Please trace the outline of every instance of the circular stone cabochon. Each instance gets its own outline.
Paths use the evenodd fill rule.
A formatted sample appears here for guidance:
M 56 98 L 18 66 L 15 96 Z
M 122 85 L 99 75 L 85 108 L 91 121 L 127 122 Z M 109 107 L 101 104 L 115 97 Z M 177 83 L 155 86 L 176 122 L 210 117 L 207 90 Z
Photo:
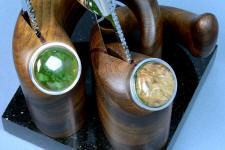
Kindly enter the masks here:
M 36 87 L 43 92 L 47 94 L 54 95 L 58 95 L 66 93 L 74 87 L 80 75 L 80 67 L 81 67 L 79 58 L 76 53 L 74 49 L 62 43 L 49 43 L 45 45 L 42 45 L 45 47 L 40 47 L 34 54 L 31 60 L 30 71 L 32 80 Z
M 138 63 L 135 67 L 132 73 L 130 81 L 131 96 L 132 96 L 134 102 L 139 106 L 148 110 L 155 111 L 161 110 L 169 106 L 172 102 L 176 94 L 177 88 L 177 81 L 176 76 L 173 70 L 170 66 L 169 64 L 162 60 L 157 58 L 149 58 Z

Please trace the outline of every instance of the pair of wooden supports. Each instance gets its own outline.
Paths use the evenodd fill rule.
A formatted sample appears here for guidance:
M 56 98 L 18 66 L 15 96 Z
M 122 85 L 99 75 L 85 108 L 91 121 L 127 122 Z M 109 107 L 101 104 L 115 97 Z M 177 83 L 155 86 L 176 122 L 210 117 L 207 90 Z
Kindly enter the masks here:
M 95 25 L 92 30 L 90 40 L 90 46 L 92 62 L 96 81 L 96 92 L 99 115 L 106 134 L 114 149 L 160 149 L 164 147 L 167 142 L 170 124 L 172 105 L 167 108 L 160 111 L 152 112 L 143 109 L 137 106 L 132 100 L 128 85 L 130 74 L 135 67 L 122 59 L 108 54 L 105 48 L 110 49 L 123 57 L 123 53 L 121 45 L 116 42 L 108 43 L 104 43 L 98 27 Z M 216 44 L 218 32 L 218 25 L 217 20 L 214 15 L 208 13 L 201 15 L 197 15 L 186 11 L 171 7 L 159 6 L 156 0 L 120 0 L 129 7 L 118 8 L 117 12 L 122 28 L 125 34 L 137 29 L 141 32 L 140 43 L 139 49 L 135 52 L 132 52 L 133 60 L 137 62 L 150 57 L 161 57 L 163 41 L 163 35 L 165 32 L 177 42 L 183 45 L 190 51 L 192 55 L 199 57 L 206 57 L 211 54 Z M 20 14 L 18 18 L 14 33 L 13 46 L 13 53 L 15 65 L 21 85 L 30 113 L 35 124 L 42 132 L 51 137 L 58 138 L 69 136 L 81 128 L 85 119 L 85 91 L 82 77 L 75 87 L 69 92 L 65 94 L 56 96 L 44 94 L 36 88 L 30 78 L 28 66 L 32 55 L 42 44 L 24 17 Z M 73 30 L 85 10 L 76 0 L 33 0 L 32 2 L 41 32 L 47 43 L 52 42 L 61 42 L 67 44 L 75 49 L 70 39 Z M 102 34 L 108 36 L 114 33 L 111 29 L 101 27 Z

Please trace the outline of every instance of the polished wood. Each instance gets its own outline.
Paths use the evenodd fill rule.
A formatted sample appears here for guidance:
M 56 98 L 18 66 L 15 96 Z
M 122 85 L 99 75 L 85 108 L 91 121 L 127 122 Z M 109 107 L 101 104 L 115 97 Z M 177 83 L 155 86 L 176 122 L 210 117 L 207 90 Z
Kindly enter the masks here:
M 173 42 L 177 42 L 185 47 L 190 51 L 192 55 L 199 57 L 206 57 L 210 55 L 213 51 L 216 45 L 217 40 L 218 36 L 218 32 L 219 28 L 217 18 L 213 14 L 209 13 L 205 13 L 201 15 L 198 15 L 191 12 L 172 7 L 164 6 L 160 6 L 161 17 L 163 22 L 163 35 L 164 35 Z M 132 28 L 133 30 L 138 29 L 138 21 L 130 9 L 126 7 L 120 7 L 117 11 L 122 28 L 125 33 L 130 32 Z M 128 23 L 130 25 L 124 25 Z M 151 30 L 151 28 L 148 29 Z M 168 41 L 163 41 L 166 42 Z
M 32 55 L 42 44 L 35 34 L 33 30 L 24 17 L 22 13 L 20 13 L 16 24 L 13 39 L 13 55 L 15 66 L 20 82 L 32 119 L 37 127 L 44 133 L 49 136 L 56 138 L 60 138 L 71 135 L 75 132 L 80 129 L 84 122 L 85 116 L 84 108 L 85 102 L 85 96 L 84 85 L 82 77 L 76 86 L 69 92 L 65 94 L 58 96 L 53 96 L 45 94 L 40 91 L 35 87 L 30 78 L 28 69 L 29 61 Z M 69 36 L 71 35 L 74 28 L 79 19 L 84 12 L 84 10 L 78 2 L 74 0 L 32 0 L 31 2 L 34 8 L 36 14 L 36 18 L 41 31 L 42 35 L 47 42 L 62 42 L 69 45 L 74 48 Z
M 131 74 L 136 64 L 142 60 L 150 57 L 140 53 L 131 52 L 133 60 L 134 60 L 133 64 L 129 64 L 124 60 L 108 54 L 108 50 L 107 49 L 111 48 L 115 52 L 119 54 L 123 52 L 123 50 L 120 43 L 117 42 L 109 44 L 104 45 L 103 40 L 99 31 L 97 25 L 95 25 L 92 30 L 90 38 L 90 48 L 91 52 L 92 64 L 95 76 L 96 84 L 96 93 L 98 110 L 100 119 L 104 129 L 106 135 L 113 148 L 117 150 L 137 150 L 162 149 L 166 145 L 169 132 L 171 114 L 172 108 L 172 104 L 167 108 L 160 111 L 154 112 L 146 110 L 142 108 L 135 104 L 131 97 L 130 91 L 130 87 L 129 83 Z
M 161 15 L 157 0 L 118 0 L 128 6 L 129 9 L 123 10 L 125 9 L 118 9 L 122 11 L 117 11 L 118 16 L 122 17 L 120 18 L 119 19 L 121 24 L 127 24 L 126 27 L 127 29 L 122 28 L 125 33 L 128 29 L 128 32 L 131 28 L 134 29 L 133 23 L 134 24 L 138 25 L 141 32 L 141 43 L 136 43 L 140 45 L 139 51 L 144 54 L 151 56 L 160 58 L 161 56 L 162 44 L 163 37 L 162 39 L 162 28 L 162 22 Z M 111 31 L 109 30 L 105 30 L 105 34 L 109 33 Z
M 218 28 L 216 18 L 211 14 L 204 14 L 200 16 L 186 11 L 164 6 L 157 7 L 157 13 L 152 16 L 149 15 L 154 8 L 148 8 L 151 6 L 156 6 L 148 2 L 154 2 L 152 1 L 129 1 L 122 0 L 129 8 L 125 7 L 117 9 L 117 14 L 124 33 L 127 34 L 137 29 L 141 30 L 141 38 L 140 49 L 136 50 L 139 53 L 131 52 L 134 62 L 133 64 L 129 64 L 125 60 L 124 52 L 120 43 L 113 41 L 114 40 L 108 41 L 113 34 L 113 30 L 104 26 L 100 26 L 100 30 L 96 24 L 92 30 L 90 38 L 90 48 L 93 68 L 96 81 L 96 91 L 98 111 L 100 119 L 104 128 L 105 133 L 113 148 L 117 150 L 147 150 L 152 149 L 156 150 L 165 148 L 167 141 L 169 131 L 172 105 L 165 109 L 155 112 L 145 110 L 136 105 L 133 101 L 131 97 L 129 84 L 131 73 L 137 63 L 142 60 L 151 57 L 158 57 L 162 56 L 154 54 L 161 54 L 162 38 L 163 34 L 162 29 L 172 38 L 176 39 L 178 43 L 182 44 L 188 48 L 191 53 L 195 56 L 203 57 L 209 55 L 216 42 L 218 32 Z M 193 43 L 197 42 L 199 46 L 193 47 Z M 160 27 L 159 32 L 155 32 L 156 27 Z M 153 48 L 155 42 L 158 48 Z M 154 20 L 155 16 L 160 23 Z M 155 34 L 159 34 L 157 39 Z M 146 25 L 151 23 L 150 27 Z M 164 28 L 161 23 L 162 21 L 164 25 Z M 146 34 L 142 34 L 145 30 Z
M 164 25 L 164 29 L 166 33 L 167 31 L 168 36 L 184 46 L 190 51 L 192 55 L 199 57 L 206 57 L 210 55 L 213 51 L 216 45 L 218 34 L 218 22 L 216 18 L 213 14 L 209 13 L 205 13 L 201 15 L 197 15 L 191 12 L 172 7 L 162 6 L 160 8 L 162 15 Z
M 123 3 L 129 7 L 135 16 L 138 22 L 141 32 L 141 40 L 139 51 L 144 54 L 151 56 L 160 58 L 161 57 L 162 43 L 162 32 L 163 32 L 161 15 L 159 6 L 157 0 L 119 0 Z M 125 19 L 128 20 L 130 19 Z

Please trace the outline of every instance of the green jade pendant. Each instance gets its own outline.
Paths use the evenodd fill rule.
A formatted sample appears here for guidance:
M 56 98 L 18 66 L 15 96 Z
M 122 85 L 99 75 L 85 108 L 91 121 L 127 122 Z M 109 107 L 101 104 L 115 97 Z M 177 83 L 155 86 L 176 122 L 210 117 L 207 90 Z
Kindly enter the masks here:
M 34 64 L 34 77 L 37 83 L 43 88 L 49 91 L 58 92 L 58 91 L 62 91 L 66 89 L 70 86 L 71 86 L 75 79 L 76 79 L 78 72 L 78 63 L 76 59 L 72 53 L 66 49 L 67 48 L 56 46 L 58 47 L 50 47 L 41 52 L 41 53 L 37 58 Z

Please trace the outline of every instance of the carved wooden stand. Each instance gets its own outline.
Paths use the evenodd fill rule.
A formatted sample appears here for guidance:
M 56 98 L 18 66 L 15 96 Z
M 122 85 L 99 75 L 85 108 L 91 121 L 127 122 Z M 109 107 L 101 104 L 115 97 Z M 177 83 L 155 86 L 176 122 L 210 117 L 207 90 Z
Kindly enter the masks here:
M 160 111 L 152 112 L 143 109 L 137 106 L 133 101 L 130 95 L 129 79 L 134 67 L 133 64 L 129 64 L 123 60 L 124 53 L 120 44 L 115 42 L 103 43 L 103 37 L 111 37 L 113 33 L 112 28 L 102 27 L 101 29 L 103 36 L 101 36 L 96 24 L 91 32 L 90 44 L 92 61 L 96 82 L 96 92 L 99 115 L 106 134 L 110 142 L 114 149 L 122 150 L 161 149 L 166 145 L 169 131 L 172 105 L 167 108 Z M 218 23 L 215 17 L 211 14 L 197 15 L 180 9 L 158 5 L 157 0 L 120 0 L 130 8 L 124 7 L 117 10 L 121 25 L 125 35 L 136 30 L 141 32 L 139 47 L 132 55 L 135 63 L 150 57 L 161 57 L 164 33 L 171 36 L 174 40 L 186 47 L 194 56 L 203 57 L 209 56 L 214 48 L 216 43 L 218 32 Z M 84 88 L 82 77 L 76 87 L 68 93 L 60 96 L 52 96 L 44 94 L 37 89 L 32 82 L 29 76 L 28 64 L 32 55 L 42 44 L 35 34 L 31 27 L 21 13 L 18 18 L 13 39 L 13 53 L 15 65 L 21 85 L 30 113 L 35 124 L 42 132 L 51 137 L 58 138 L 69 136 L 80 129 L 84 122 L 85 111 L 84 107 L 85 103 Z M 84 10 L 80 4 L 75 0 L 33 0 L 32 2 L 40 29 L 43 36 L 47 42 L 62 42 L 74 48 L 73 44 L 69 38 L 73 30 Z
M 109 39 L 113 34 L 112 29 L 105 27 L 101 27 L 101 34 L 97 25 L 93 27 L 90 39 L 90 46 L 92 61 L 96 82 L 96 92 L 99 115 L 107 137 L 114 149 L 121 150 L 136 150 L 163 149 L 167 143 L 172 107 L 172 105 L 163 110 L 154 112 L 145 110 L 136 105 L 131 98 L 129 80 L 135 64 L 144 59 L 151 57 L 161 57 L 162 37 L 163 24 L 165 31 L 179 43 L 185 45 L 194 56 L 204 57 L 210 55 L 215 47 L 218 31 L 218 24 L 216 18 L 211 14 L 205 14 L 198 16 L 192 13 L 175 8 L 163 6 L 159 7 L 156 0 L 136 0 L 130 1 L 122 0 L 131 10 L 131 11 L 126 7 L 117 10 L 121 25 L 125 34 L 139 28 L 141 32 L 141 40 L 139 48 L 136 52 L 132 52 L 134 63 L 129 65 L 124 59 L 124 53 L 120 44 L 116 42 L 103 42 L 103 39 Z
M 37 127 L 43 132 L 49 136 L 57 138 L 65 137 L 70 135 L 79 130 L 84 122 L 85 108 L 84 110 L 85 98 L 85 91 L 82 77 L 77 85 L 68 93 L 59 96 L 54 96 L 45 94 L 40 91 L 35 87 L 30 78 L 28 69 L 29 61 L 32 55 L 42 44 L 35 34 L 32 28 L 21 13 L 18 18 L 14 33 L 13 42 L 13 53 L 15 66 L 17 71 L 22 89 L 33 120 Z M 74 47 L 70 39 L 70 36 L 77 22 L 84 12 L 84 10 L 80 4 L 76 1 L 72 0 L 33 0 L 32 3 L 41 32 L 47 43 L 52 42 L 61 42 L 66 44 L 74 48 Z

